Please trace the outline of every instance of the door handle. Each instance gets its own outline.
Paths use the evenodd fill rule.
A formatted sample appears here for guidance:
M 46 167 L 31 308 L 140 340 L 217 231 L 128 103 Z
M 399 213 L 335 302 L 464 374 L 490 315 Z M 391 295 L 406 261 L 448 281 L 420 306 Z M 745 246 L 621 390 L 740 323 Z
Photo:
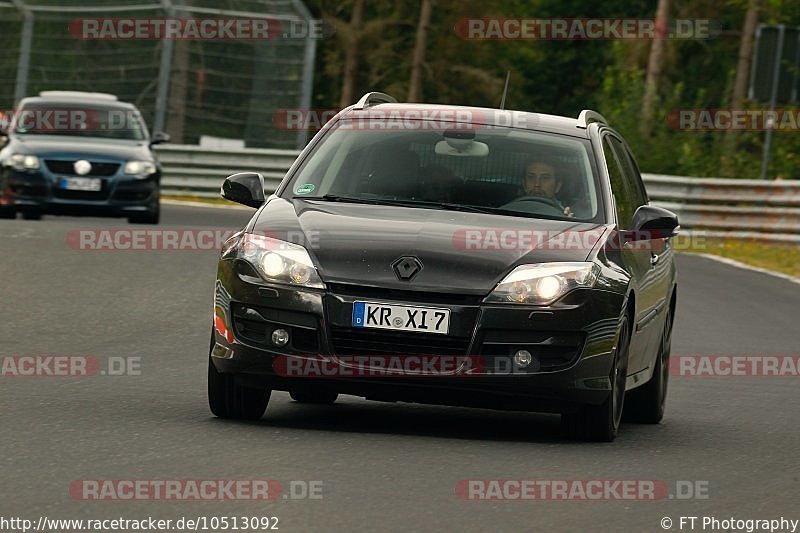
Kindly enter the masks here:
M 651 253 L 651 258 L 650 260 L 651 266 L 655 266 L 658 262 L 660 258 L 659 254 Z

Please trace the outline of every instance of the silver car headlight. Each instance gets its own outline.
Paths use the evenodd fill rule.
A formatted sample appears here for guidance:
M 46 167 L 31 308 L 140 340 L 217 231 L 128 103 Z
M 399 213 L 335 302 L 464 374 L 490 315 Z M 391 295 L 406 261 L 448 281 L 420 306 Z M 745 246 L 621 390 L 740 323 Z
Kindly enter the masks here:
M 560 262 L 523 265 L 518 266 L 503 279 L 484 301 L 488 303 L 514 303 L 540 305 L 546 305 L 556 301 L 571 290 L 582 287 L 588 288 L 593 286 L 599 274 L 599 266 L 588 262 Z
M 266 281 L 304 287 L 325 289 L 325 286 L 307 250 L 300 245 L 260 235 L 247 233 L 239 235 L 237 244 L 223 251 L 223 256 L 233 254 L 238 258 L 247 261 L 259 274 Z
M 124 173 L 127 175 L 149 175 L 156 172 L 156 165 L 151 161 L 132 160 L 127 162 L 125 166 Z
M 9 160 L 11 167 L 17 170 L 34 170 L 40 168 L 40 163 L 38 157 L 34 155 L 18 154 L 19 153 L 10 155 Z

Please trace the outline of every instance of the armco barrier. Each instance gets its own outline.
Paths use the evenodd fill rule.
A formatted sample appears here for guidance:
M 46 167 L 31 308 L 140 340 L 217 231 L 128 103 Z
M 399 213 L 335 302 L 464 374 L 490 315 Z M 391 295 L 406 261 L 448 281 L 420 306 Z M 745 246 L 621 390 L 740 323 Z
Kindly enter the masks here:
M 645 174 L 643 177 L 652 203 L 670 209 L 678 214 L 682 229 L 709 236 L 728 236 L 800 243 L 800 181 L 772 181 L 699 178 Z M 162 186 L 164 195 L 188 195 L 206 197 L 218 197 L 220 185 L 227 175 L 241 171 L 258 171 L 265 177 L 267 193 L 274 190 L 300 152 L 292 150 L 248 149 L 226 150 L 194 146 L 164 145 L 157 148 L 164 170 Z

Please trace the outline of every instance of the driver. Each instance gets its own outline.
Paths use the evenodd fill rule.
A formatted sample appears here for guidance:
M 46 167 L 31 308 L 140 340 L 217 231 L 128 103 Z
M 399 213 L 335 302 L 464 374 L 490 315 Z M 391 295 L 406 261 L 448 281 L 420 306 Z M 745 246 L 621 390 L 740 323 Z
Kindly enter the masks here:
M 545 198 L 551 201 L 558 209 L 563 210 L 564 214 L 568 216 L 574 216 L 570 207 L 564 207 L 555 195 L 561 190 L 562 184 L 561 176 L 557 173 L 554 165 L 546 161 L 535 159 L 526 164 L 523 186 L 526 195 L 531 196 Z

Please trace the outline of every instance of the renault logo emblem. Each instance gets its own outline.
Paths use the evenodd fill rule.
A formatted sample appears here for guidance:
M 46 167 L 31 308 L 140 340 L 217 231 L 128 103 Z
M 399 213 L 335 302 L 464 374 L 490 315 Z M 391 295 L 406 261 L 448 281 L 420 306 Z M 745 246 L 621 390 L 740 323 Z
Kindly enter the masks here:
M 411 256 L 404 256 L 396 260 L 392 265 L 392 267 L 399 280 L 410 281 L 422 270 L 423 266 L 421 262 L 418 258 Z

